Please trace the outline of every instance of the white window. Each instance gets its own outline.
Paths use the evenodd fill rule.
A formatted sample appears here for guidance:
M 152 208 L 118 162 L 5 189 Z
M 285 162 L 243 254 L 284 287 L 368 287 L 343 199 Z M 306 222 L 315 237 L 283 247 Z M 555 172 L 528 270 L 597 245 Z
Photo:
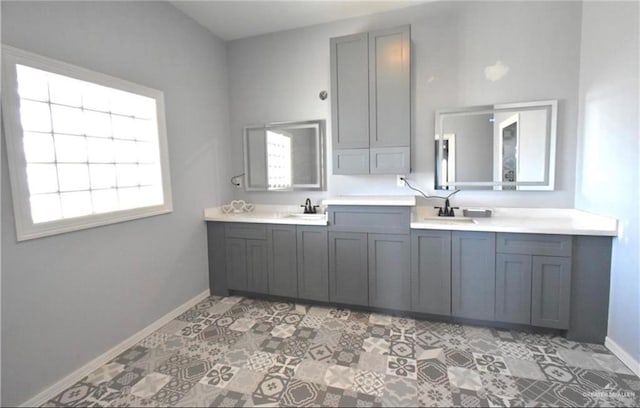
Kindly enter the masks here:
M 39 56 L 3 45 L 2 95 L 3 115 L 18 241 L 171 212 L 172 206 L 163 99 L 162 92 L 78 67 Z

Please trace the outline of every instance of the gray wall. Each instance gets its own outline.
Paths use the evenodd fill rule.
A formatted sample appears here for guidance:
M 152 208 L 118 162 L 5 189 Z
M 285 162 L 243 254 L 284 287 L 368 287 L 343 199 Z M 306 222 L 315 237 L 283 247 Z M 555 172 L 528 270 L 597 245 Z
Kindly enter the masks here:
M 585 2 L 583 8 L 580 86 L 579 136 L 576 193 L 576 206 L 584 210 L 617 217 L 621 225 L 621 234 L 613 240 L 608 337 L 614 341 L 640 363 L 640 288 L 639 257 L 640 247 L 639 220 L 640 202 L 639 198 L 640 168 L 639 102 L 638 98 L 639 80 L 639 3 L 633 2 Z
M 2 162 L 2 406 L 12 406 L 21 403 L 206 289 L 208 285 L 205 225 L 202 220 L 202 208 L 227 202 L 231 197 L 226 170 L 230 165 L 226 159 L 228 148 L 228 94 L 225 46 L 222 42 L 167 3 L 103 2 L 8 2 L 2 1 L 2 42 L 14 46 L 164 91 L 174 208 L 171 214 L 17 243 L 5 154 Z
M 572 207 L 574 199 L 577 107 L 581 2 L 434 2 L 376 15 L 234 41 L 228 43 L 231 105 L 231 129 L 233 140 L 234 171 L 242 173 L 242 126 L 253 123 L 326 118 L 330 123 L 330 100 L 321 101 L 317 94 L 322 90 L 330 91 L 329 38 L 410 23 L 412 27 L 413 67 L 413 105 L 412 118 L 413 172 L 410 177 L 427 190 L 432 190 L 434 162 L 433 152 L 434 114 L 436 109 L 475 105 L 536 100 L 559 99 L 557 191 L 551 192 L 523 192 L 471 191 L 458 194 L 454 202 L 462 205 Z M 306 196 L 316 199 L 331 195 L 350 194 L 412 194 L 409 189 L 396 187 L 395 176 L 332 176 L 329 170 L 328 193 L 247 193 L 236 189 L 236 197 L 259 203 L 275 202 L 286 203 L 303 201 Z M 511 68 L 508 74 L 496 82 L 486 80 L 483 69 L 499 60 Z M 327 123 L 329 139 L 331 126 Z M 328 156 L 328 169 L 332 166 Z

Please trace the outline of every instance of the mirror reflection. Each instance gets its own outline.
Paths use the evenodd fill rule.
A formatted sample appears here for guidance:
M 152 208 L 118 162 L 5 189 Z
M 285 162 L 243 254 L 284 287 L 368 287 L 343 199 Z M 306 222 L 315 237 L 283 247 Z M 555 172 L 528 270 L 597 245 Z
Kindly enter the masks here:
M 543 101 L 454 109 L 437 111 L 436 116 L 435 155 L 436 161 L 436 189 L 454 189 L 458 188 L 471 189 L 508 190 L 554 190 L 554 178 L 557 101 Z
M 245 189 L 249 191 L 280 191 L 303 190 L 322 190 L 324 186 L 324 136 L 325 122 L 322 120 L 266 124 L 265 126 L 245 128 L 244 146 L 245 166 Z

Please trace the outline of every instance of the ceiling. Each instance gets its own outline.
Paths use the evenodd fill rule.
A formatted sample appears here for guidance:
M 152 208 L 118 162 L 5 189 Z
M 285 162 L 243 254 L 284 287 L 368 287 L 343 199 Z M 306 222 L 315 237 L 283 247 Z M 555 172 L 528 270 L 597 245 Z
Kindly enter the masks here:
M 355 17 L 363 16 L 406 7 L 420 3 L 425 0 L 406 1 L 402 0 L 388 1 L 310 1 L 306 0 L 290 1 L 244 1 L 240 0 L 232 1 L 220 1 L 216 0 L 202 1 L 183 1 L 175 0 L 170 2 L 177 8 L 216 35 L 224 40 L 231 40 L 314 25 Z

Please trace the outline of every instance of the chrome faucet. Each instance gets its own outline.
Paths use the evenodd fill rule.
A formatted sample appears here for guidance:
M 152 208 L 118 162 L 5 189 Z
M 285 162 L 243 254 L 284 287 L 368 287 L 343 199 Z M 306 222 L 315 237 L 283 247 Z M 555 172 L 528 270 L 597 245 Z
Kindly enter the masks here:
M 310 198 L 307 198 L 304 205 L 301 205 L 301 207 L 304 207 L 304 214 L 315 214 L 317 211 L 318 205 L 314 205 L 312 206 Z

